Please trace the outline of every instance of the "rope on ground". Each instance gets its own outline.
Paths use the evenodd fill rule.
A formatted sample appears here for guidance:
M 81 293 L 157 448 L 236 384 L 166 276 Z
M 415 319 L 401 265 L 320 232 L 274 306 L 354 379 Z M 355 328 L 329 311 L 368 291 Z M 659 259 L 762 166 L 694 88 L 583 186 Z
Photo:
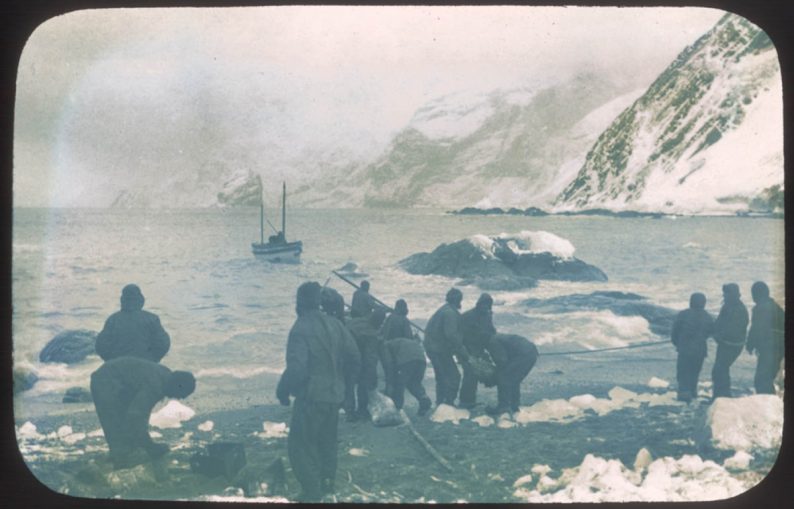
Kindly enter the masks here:
M 670 344 L 670 341 L 659 341 L 657 342 L 651 342 L 641 343 L 625 346 L 588 350 L 566 351 L 562 352 L 540 353 L 541 356 L 569 355 L 576 354 L 587 354 L 608 351 L 622 350 L 626 349 L 647 347 L 654 346 L 658 346 L 664 344 Z
M 430 445 L 415 429 L 404 411 L 400 411 L 404 420 L 404 424 L 415 438 L 436 461 L 438 461 L 447 471 L 452 472 L 453 468 L 445 458 L 439 454 L 437 450 Z

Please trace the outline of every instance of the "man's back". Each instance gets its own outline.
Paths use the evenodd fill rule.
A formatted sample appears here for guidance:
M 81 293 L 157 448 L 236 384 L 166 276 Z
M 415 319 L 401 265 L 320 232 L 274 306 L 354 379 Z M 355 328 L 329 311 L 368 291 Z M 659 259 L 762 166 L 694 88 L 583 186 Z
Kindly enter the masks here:
M 106 321 L 102 331 L 98 335 L 96 341 L 96 352 L 105 361 L 124 356 L 130 356 L 157 362 L 163 358 L 170 348 L 170 336 L 163 328 L 157 315 L 140 309 L 135 310 L 121 310 L 111 315 Z

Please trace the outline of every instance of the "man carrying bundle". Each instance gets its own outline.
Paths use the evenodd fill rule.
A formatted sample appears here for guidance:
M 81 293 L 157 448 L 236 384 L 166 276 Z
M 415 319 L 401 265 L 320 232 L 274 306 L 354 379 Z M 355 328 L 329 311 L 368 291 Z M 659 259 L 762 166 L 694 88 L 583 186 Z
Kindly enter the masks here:
M 158 458 L 170 450 L 166 444 L 153 442 L 148 432 L 149 418 L 154 405 L 164 398 L 185 398 L 195 391 L 195 377 L 188 371 L 172 371 L 159 363 L 133 357 L 119 357 L 106 362 L 91 374 L 90 388 L 96 412 L 107 443 L 114 468 L 127 468 L 144 462 L 147 458 Z
M 462 299 L 462 292 L 456 288 L 452 288 L 447 292 L 446 303 L 437 310 L 428 321 L 425 334 L 424 345 L 427 355 L 433 366 L 436 382 L 436 405 L 445 404 L 454 405 L 458 394 L 461 376 L 455 361 L 455 356 L 461 364 L 467 362 L 468 354 L 462 343 L 461 316 L 459 311 Z
M 497 406 L 487 408 L 486 412 L 497 415 L 508 412 L 518 412 L 520 404 L 520 385 L 534 366 L 538 357 L 538 351 L 535 345 L 523 336 L 497 333 L 493 335 L 487 346 L 487 350 L 496 365 Z
M 344 375 L 346 371 L 357 373 L 360 362 L 360 356 L 354 340 L 339 320 L 319 312 L 322 287 L 317 282 L 306 282 L 298 288 L 296 299 L 296 312 L 298 316 L 289 333 L 286 350 L 286 368 L 277 386 L 276 395 L 282 405 L 289 406 L 291 395 L 295 398 L 287 443 L 289 459 L 294 473 L 302 487 L 301 501 L 319 501 L 323 495 L 333 493 L 337 466 L 338 413 L 344 397 Z
M 474 307 L 461 315 L 463 338 L 463 344 L 469 354 L 473 357 L 483 357 L 487 346 L 496 331 L 493 324 L 492 313 L 493 298 L 487 293 L 482 293 Z M 470 363 L 463 364 L 463 377 L 460 390 L 460 407 L 470 409 L 476 405 L 476 399 L 478 380 Z

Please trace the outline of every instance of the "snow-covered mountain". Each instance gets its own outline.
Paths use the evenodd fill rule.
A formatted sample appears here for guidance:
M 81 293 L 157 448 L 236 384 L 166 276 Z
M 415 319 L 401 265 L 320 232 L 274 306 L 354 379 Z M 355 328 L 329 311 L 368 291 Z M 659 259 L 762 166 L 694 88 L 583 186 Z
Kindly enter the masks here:
M 409 124 L 398 134 L 380 157 L 370 164 L 348 168 L 348 175 L 329 175 L 324 182 L 301 188 L 294 199 L 305 204 L 328 206 L 461 206 L 474 204 L 525 205 L 548 205 L 571 180 L 582 164 L 588 148 L 615 117 L 644 91 L 619 80 L 611 81 L 602 75 L 584 74 L 564 83 L 535 90 L 524 88 L 477 93 L 452 94 L 431 101 L 416 111 Z
M 726 14 L 713 29 L 683 51 L 634 104 L 621 113 L 597 140 L 575 178 L 556 199 L 557 209 L 607 208 L 614 210 L 628 210 L 695 213 L 725 213 L 751 209 L 770 210 L 782 204 L 783 166 L 783 130 L 781 77 L 777 54 L 768 36 L 756 26 L 736 15 Z

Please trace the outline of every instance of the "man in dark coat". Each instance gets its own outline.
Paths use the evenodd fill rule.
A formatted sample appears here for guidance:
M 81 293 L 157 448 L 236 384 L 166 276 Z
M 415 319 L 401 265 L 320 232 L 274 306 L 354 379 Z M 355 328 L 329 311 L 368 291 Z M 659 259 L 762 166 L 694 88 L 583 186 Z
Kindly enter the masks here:
M 688 402 L 697 397 L 697 383 L 704 359 L 707 355 L 707 340 L 713 333 L 713 318 L 705 311 L 706 297 L 701 293 L 693 293 L 690 298 L 690 307 L 677 315 L 672 328 L 671 339 L 678 352 L 677 367 L 678 400 Z
M 383 342 L 382 357 L 385 375 L 387 379 L 387 388 L 386 395 L 392 399 L 398 409 L 402 409 L 404 402 L 404 393 L 406 388 L 419 402 L 418 416 L 423 416 L 430 408 L 432 404 L 426 393 L 422 383 L 426 367 L 425 352 L 420 342 L 411 336 L 392 338 Z
M 345 371 L 358 372 L 361 357 L 354 340 L 339 320 L 320 312 L 321 288 L 317 282 L 306 282 L 298 288 L 296 300 L 297 318 L 289 333 L 286 352 L 286 368 L 277 386 L 276 395 L 282 405 L 289 406 L 291 396 L 295 397 L 287 444 L 289 457 L 292 469 L 302 488 L 301 501 L 319 501 L 322 495 L 333 493 L 337 466 L 337 439 L 339 408 L 344 399 Z
M 757 363 L 754 381 L 756 393 L 761 394 L 775 394 L 774 380 L 780 370 L 785 351 L 785 312 L 769 295 L 769 287 L 763 282 L 755 282 L 751 288 L 752 297 L 755 304 L 752 311 L 752 318 L 746 347 L 749 354 L 757 353 Z
M 499 415 L 506 412 L 519 412 L 520 398 L 520 385 L 534 366 L 538 357 L 538 350 L 534 344 L 522 336 L 509 334 L 494 334 L 489 341 L 486 348 L 496 366 L 497 406 L 485 409 L 488 413 Z
M 353 318 L 347 323 L 347 327 L 354 337 L 361 356 L 361 367 L 359 375 L 355 381 L 354 387 L 350 386 L 346 387 L 346 396 L 345 409 L 347 414 L 348 409 L 354 409 L 352 415 L 354 420 L 370 420 L 370 415 L 368 410 L 369 392 L 377 388 L 377 366 L 379 358 L 379 339 L 378 332 L 385 318 L 385 312 L 379 308 L 373 311 L 368 317 L 361 317 Z
M 97 336 L 95 346 L 96 352 L 104 361 L 123 356 L 130 356 L 157 362 L 161 360 L 170 349 L 170 337 L 161 324 L 158 316 L 142 309 L 145 300 L 139 287 L 134 284 L 129 284 L 123 288 L 121 296 L 121 310 L 111 315 L 106 321 L 102 330 Z
M 723 305 L 714 324 L 714 338 L 717 343 L 716 357 L 712 371 L 713 393 L 713 398 L 732 396 L 731 389 L 730 368 L 744 348 L 749 320 L 747 309 L 741 300 L 739 287 L 736 283 L 723 284 Z
M 462 294 L 460 290 L 453 288 L 447 292 L 446 303 L 435 312 L 427 323 L 424 342 L 425 351 L 434 369 L 436 384 L 436 405 L 445 404 L 454 405 L 457 397 L 461 377 L 454 356 L 462 363 L 468 362 L 468 355 L 462 342 L 461 318 L 459 310 L 461 306 Z
M 350 313 L 352 318 L 361 317 L 366 317 L 372 312 L 375 307 L 372 297 L 369 293 L 370 284 L 366 280 L 361 282 L 360 286 L 354 293 L 351 302 L 351 308 Z
M 408 338 L 413 336 L 412 328 L 408 319 L 408 307 L 405 299 L 398 299 L 395 303 L 394 309 L 385 320 L 380 331 L 380 335 L 384 341 L 399 337 Z
M 148 432 L 148 425 L 151 412 L 156 403 L 165 398 L 185 398 L 195 390 L 195 379 L 189 371 L 173 371 L 158 363 L 134 357 L 119 357 L 103 363 L 91 376 L 90 387 L 94 404 L 110 453 L 114 468 L 127 468 L 143 462 L 147 457 L 154 458 L 161 456 L 169 450 L 166 444 L 153 442 Z
M 463 337 L 463 344 L 469 354 L 473 356 L 482 357 L 488 344 L 496 331 L 493 324 L 492 313 L 493 298 L 487 293 L 482 293 L 478 300 L 475 307 L 463 313 L 461 318 Z M 464 408 L 473 408 L 476 404 L 476 398 L 478 382 L 470 364 L 463 364 L 463 377 L 460 390 L 460 406 Z

